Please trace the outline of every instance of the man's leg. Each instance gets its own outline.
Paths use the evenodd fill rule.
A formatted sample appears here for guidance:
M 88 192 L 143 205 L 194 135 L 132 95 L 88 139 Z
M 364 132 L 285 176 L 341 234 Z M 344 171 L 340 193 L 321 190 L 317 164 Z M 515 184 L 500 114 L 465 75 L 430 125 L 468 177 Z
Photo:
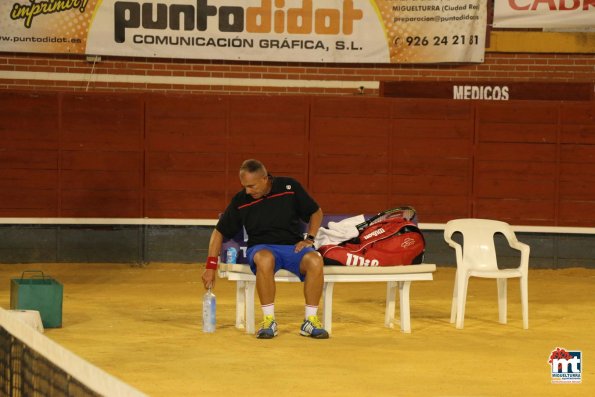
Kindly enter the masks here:
M 321 256 L 317 251 L 306 253 L 300 263 L 300 272 L 305 275 L 304 288 L 304 293 L 306 305 L 313 306 L 318 306 L 322 295 L 324 279 L 323 272 L 323 261 Z
M 261 305 L 266 305 L 274 303 L 276 288 L 274 279 L 275 259 L 274 255 L 269 251 L 265 249 L 262 249 L 255 254 L 253 260 L 256 267 L 256 286 Z
M 328 332 L 322 328 L 322 325 L 317 316 L 317 311 L 322 293 L 324 281 L 323 266 L 323 261 L 321 256 L 317 251 L 306 253 L 300 263 L 300 272 L 305 275 L 304 286 L 304 293 L 306 305 L 306 311 L 305 320 L 300 330 L 300 334 L 304 336 L 308 336 L 319 339 L 325 339 L 329 337 Z
M 262 249 L 254 254 L 253 261 L 256 268 L 256 287 L 263 312 L 264 318 L 263 325 L 257 333 L 257 337 L 263 339 L 268 339 L 274 337 L 277 333 L 277 326 L 274 320 L 274 303 L 276 288 L 274 279 L 275 259 L 274 255 L 268 250 Z

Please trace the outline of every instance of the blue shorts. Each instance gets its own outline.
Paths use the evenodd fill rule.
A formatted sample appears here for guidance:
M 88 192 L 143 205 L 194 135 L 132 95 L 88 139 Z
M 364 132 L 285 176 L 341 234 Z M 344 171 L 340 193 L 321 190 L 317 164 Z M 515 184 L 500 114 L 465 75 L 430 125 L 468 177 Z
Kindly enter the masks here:
M 314 252 L 316 250 L 311 247 L 306 247 L 296 254 L 294 245 L 281 245 L 259 244 L 247 249 L 248 262 L 253 273 L 256 274 L 256 267 L 253 260 L 255 254 L 259 251 L 265 249 L 271 252 L 275 258 L 275 267 L 274 271 L 276 272 L 281 269 L 289 271 L 299 277 L 302 282 L 306 276 L 300 273 L 300 264 L 304 255 L 310 252 Z

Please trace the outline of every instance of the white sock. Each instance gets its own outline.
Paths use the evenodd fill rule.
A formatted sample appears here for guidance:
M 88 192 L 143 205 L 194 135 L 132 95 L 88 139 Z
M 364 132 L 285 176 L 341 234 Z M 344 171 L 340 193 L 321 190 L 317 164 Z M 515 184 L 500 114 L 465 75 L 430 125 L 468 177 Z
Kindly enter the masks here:
M 308 319 L 309 316 L 316 316 L 317 314 L 317 312 L 318 306 L 305 305 L 305 319 Z
M 274 303 L 270 303 L 272 304 L 262 305 L 263 316 L 269 316 L 269 315 L 274 317 Z

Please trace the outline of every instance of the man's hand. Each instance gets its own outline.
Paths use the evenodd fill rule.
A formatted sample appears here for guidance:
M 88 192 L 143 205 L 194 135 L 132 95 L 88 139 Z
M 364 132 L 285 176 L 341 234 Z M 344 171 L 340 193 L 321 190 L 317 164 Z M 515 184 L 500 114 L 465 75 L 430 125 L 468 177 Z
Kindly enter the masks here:
M 296 253 L 300 252 L 303 248 L 308 247 L 313 247 L 315 243 L 310 240 L 302 240 L 295 244 L 295 251 Z
M 213 289 L 215 285 L 216 277 L 216 270 L 212 269 L 205 269 L 205 270 L 202 276 L 202 279 L 205 289 L 209 289 L 209 288 Z

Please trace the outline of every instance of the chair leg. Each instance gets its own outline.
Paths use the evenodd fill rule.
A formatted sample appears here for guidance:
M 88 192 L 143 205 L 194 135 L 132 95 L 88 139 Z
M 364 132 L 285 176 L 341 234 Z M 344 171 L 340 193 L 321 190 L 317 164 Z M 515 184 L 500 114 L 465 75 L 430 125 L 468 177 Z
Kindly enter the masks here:
M 387 284 L 387 292 L 385 314 L 385 326 L 389 328 L 394 328 L 395 308 L 397 282 L 389 281 Z
M 333 296 L 334 282 L 325 282 L 323 286 L 323 322 L 325 329 L 330 335 L 332 331 L 332 312 Z
M 525 277 L 521 277 L 520 281 L 521 295 L 522 316 L 523 322 L 523 328 L 527 330 L 529 326 L 528 305 L 528 280 L 526 276 Z
M 502 325 L 507 323 L 507 278 L 498 278 L 497 281 L 498 297 L 498 301 L 499 321 Z
M 457 289 L 457 299 L 456 322 L 456 328 L 462 329 L 464 325 L 465 307 L 466 302 L 467 288 L 469 277 L 468 275 L 464 275 L 458 274 L 456 287 Z
M 451 312 L 450 323 L 455 323 L 457 314 L 457 283 L 458 271 L 456 271 L 455 276 L 455 280 L 453 290 L 453 295 L 451 307 Z

